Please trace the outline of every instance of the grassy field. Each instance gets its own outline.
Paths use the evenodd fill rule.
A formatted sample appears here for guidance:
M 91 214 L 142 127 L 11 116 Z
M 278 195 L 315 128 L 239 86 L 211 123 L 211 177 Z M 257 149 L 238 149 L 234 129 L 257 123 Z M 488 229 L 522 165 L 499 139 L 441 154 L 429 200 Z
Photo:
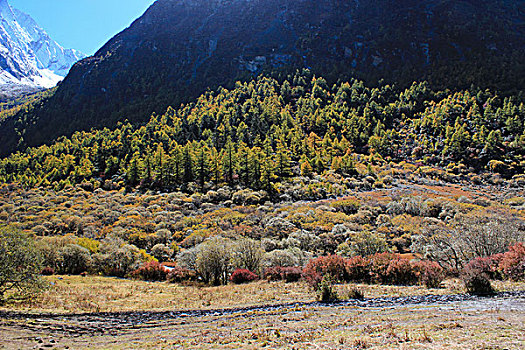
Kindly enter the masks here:
M 183 285 L 164 282 L 148 282 L 107 277 L 90 276 L 86 277 L 76 276 L 52 276 L 45 279 L 50 283 L 50 288 L 33 300 L 11 305 L 0 310 L 12 310 L 36 313 L 81 313 L 104 312 L 149 311 L 209 309 L 315 301 L 316 296 L 305 283 L 290 283 L 261 281 L 249 284 L 212 287 L 201 285 Z M 387 296 L 407 296 L 432 294 L 441 295 L 463 293 L 464 290 L 460 280 L 451 279 L 444 281 L 444 288 L 436 289 L 428 289 L 422 286 L 389 286 L 358 284 L 336 286 L 340 295 L 345 295 L 347 290 L 355 287 L 364 293 L 365 298 L 375 298 Z M 525 284 L 506 281 L 492 281 L 498 291 L 508 291 L 525 290 Z
M 523 297 L 479 299 L 455 302 L 373 307 L 360 307 L 342 304 L 329 305 L 315 304 L 223 312 L 213 312 L 197 315 L 189 313 L 148 317 L 153 311 L 236 308 L 251 306 L 315 301 L 315 296 L 304 283 L 287 284 L 262 281 L 245 285 L 231 285 L 220 287 L 188 286 L 98 277 L 52 276 L 47 278 L 53 286 L 32 302 L 4 307 L 1 311 L 15 312 L 14 316 L 0 315 L 0 349 L 50 348 L 59 349 L 330 349 L 525 349 L 525 304 Z M 367 298 L 463 293 L 462 287 L 458 280 L 446 280 L 444 288 L 431 290 L 421 287 L 406 287 L 357 285 Z M 525 291 L 525 283 L 495 282 L 499 291 Z M 341 293 L 355 285 L 341 285 L 337 287 Z M 120 313 L 135 311 L 134 316 Z

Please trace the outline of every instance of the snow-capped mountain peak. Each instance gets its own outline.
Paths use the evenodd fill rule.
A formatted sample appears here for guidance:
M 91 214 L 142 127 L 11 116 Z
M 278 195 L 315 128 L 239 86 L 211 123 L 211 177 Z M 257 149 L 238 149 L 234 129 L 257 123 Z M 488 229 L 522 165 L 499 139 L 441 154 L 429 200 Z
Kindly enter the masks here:
M 49 36 L 30 16 L 10 6 L 7 0 L 0 0 L 0 93 L 8 97 L 13 97 L 21 94 L 55 86 L 66 75 L 73 64 L 85 56 L 79 51 L 63 48 L 53 40 Z

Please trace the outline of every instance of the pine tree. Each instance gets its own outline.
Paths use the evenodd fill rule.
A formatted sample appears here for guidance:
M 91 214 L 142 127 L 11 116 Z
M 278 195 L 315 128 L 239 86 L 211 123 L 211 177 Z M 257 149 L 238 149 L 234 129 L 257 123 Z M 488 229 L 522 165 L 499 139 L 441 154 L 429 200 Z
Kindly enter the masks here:
M 244 186 L 249 187 L 250 185 L 250 164 L 249 160 L 250 156 L 250 150 L 244 142 L 240 141 L 239 143 L 237 155 L 238 165 L 238 172 L 241 182 Z
M 190 150 L 190 145 L 189 143 L 184 147 L 183 152 L 182 168 L 183 170 L 183 184 L 187 184 L 194 181 L 193 164 L 192 156 Z
M 279 180 L 281 180 L 290 176 L 291 176 L 291 168 L 290 166 L 291 158 L 288 150 L 282 141 L 278 139 L 276 150 L 275 162 L 277 165 L 277 173 Z
M 196 176 L 200 186 L 200 190 L 202 194 L 204 191 L 205 184 L 208 178 L 208 172 L 209 172 L 207 155 L 209 151 L 202 141 L 197 148 L 199 148 L 198 153 L 196 165 Z
M 209 170 L 211 175 L 211 179 L 214 183 L 217 188 L 220 183 L 221 183 L 222 179 L 222 164 L 220 156 L 215 147 L 211 147 L 208 158 L 209 160 Z
M 233 143 L 229 136 L 222 153 L 224 177 L 227 183 L 232 187 L 234 179 L 235 163 L 235 151 Z

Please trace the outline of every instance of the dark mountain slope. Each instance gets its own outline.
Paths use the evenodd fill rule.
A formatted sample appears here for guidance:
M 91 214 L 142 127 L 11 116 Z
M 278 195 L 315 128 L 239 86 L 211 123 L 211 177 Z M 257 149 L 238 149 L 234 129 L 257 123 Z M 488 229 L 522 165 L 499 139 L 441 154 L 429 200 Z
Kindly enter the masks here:
M 159 0 L 129 28 L 113 38 L 93 56 L 75 65 L 54 96 L 34 111 L 0 126 L 0 143 L 4 154 L 13 149 L 22 137 L 18 147 L 37 145 L 77 130 L 103 126 L 113 126 L 118 120 L 145 121 L 152 112 L 164 112 L 167 106 L 189 101 L 208 88 L 213 89 L 220 85 L 231 86 L 237 80 L 244 80 L 261 73 L 286 74 L 305 67 L 333 81 L 356 76 L 372 84 L 381 79 L 406 85 L 415 80 L 426 79 L 435 87 L 462 88 L 472 84 L 512 93 L 521 90 L 525 84 L 525 0 L 475 1 L 421 0 L 415 1 L 369 0 Z

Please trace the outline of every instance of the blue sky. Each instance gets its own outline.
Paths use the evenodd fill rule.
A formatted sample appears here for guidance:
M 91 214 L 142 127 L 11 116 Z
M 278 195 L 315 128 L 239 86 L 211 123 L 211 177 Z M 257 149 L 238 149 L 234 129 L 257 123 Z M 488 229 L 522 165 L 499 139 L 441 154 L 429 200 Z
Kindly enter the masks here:
M 41 27 L 45 29 L 52 38 L 64 47 L 77 49 L 89 55 L 93 54 L 112 37 L 127 27 L 137 18 L 152 4 L 155 0 L 8 0 L 11 6 L 19 9 L 31 15 Z

